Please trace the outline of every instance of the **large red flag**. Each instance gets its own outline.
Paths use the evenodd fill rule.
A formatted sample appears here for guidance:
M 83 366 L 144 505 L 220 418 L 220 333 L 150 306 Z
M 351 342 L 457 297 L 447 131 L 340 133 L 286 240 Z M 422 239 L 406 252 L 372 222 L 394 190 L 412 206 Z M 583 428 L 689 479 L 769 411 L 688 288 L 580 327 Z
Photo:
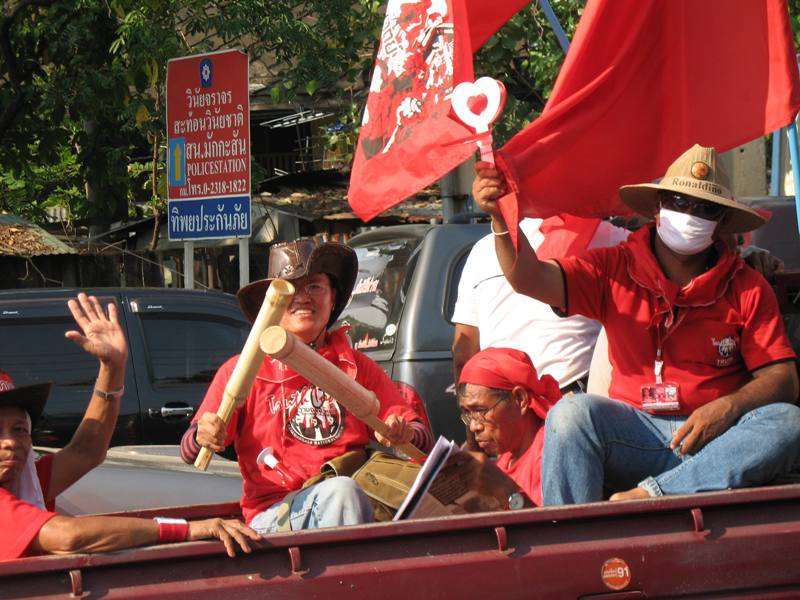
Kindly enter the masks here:
M 785 0 L 589 0 L 544 113 L 495 154 L 499 166 L 504 170 L 514 191 L 499 202 L 508 223 L 515 223 L 524 216 L 547 217 L 567 213 L 576 231 L 584 231 L 592 221 L 576 217 L 599 217 L 630 212 L 617 197 L 619 185 L 649 181 L 662 175 L 672 161 L 695 142 L 725 151 L 790 123 L 800 108 L 800 84 Z
M 474 54 L 502 25 L 532 0 L 498 0 L 494 1 L 480 0 L 464 0 L 470 33 L 471 47 Z
M 364 118 L 357 145 L 348 194 L 351 207 L 365 221 L 422 189 L 462 163 L 475 152 L 475 145 L 452 143 L 474 134 L 468 128 L 450 117 L 450 97 L 453 87 L 462 81 L 473 79 L 472 58 L 468 26 L 462 0 L 389 0 Z

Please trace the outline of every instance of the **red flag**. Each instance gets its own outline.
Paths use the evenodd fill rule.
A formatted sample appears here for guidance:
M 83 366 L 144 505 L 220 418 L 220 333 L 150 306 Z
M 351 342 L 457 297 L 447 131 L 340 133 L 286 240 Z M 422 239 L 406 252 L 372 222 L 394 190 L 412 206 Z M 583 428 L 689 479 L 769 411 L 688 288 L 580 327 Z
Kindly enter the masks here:
M 648 181 L 661 176 L 672 161 L 695 142 L 725 151 L 790 123 L 800 108 L 798 72 L 785 0 L 594 0 L 589 0 L 544 113 L 495 154 L 499 166 L 505 171 L 513 191 L 499 202 L 508 223 L 515 223 L 524 216 L 546 217 L 566 213 L 583 217 L 599 217 L 630 212 L 617 197 L 619 185 Z M 585 229 L 586 223 L 579 224 L 577 231 Z
M 469 32 L 462 0 L 426 0 L 414 1 L 389 0 L 364 118 L 357 145 L 348 194 L 351 207 L 364 222 L 422 189 L 462 163 L 475 152 L 475 144 L 453 144 L 474 133 L 450 116 L 450 95 L 454 86 L 473 77 Z
M 489 2 L 485 0 L 464 0 L 465 7 L 467 12 L 472 52 L 476 52 L 502 25 L 528 4 L 531 0 L 497 0 Z

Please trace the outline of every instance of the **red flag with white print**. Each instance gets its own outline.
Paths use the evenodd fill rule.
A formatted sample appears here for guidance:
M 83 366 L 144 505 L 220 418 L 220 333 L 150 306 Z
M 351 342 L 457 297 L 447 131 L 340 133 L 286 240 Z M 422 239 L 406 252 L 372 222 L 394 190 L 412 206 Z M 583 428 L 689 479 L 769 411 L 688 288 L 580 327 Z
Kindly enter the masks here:
M 476 145 L 453 143 L 473 135 L 472 131 L 450 116 L 450 96 L 456 83 L 473 80 L 471 45 L 463 0 L 425 0 L 417 1 L 389 0 L 352 170 L 348 195 L 350 205 L 360 218 L 367 221 L 434 182 L 474 154 Z

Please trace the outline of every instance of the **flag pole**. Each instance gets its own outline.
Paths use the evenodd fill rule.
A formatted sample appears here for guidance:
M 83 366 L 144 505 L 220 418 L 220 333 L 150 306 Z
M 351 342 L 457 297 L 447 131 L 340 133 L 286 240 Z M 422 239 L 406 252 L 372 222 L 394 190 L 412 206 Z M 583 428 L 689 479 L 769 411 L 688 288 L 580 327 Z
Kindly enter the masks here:
M 795 203 L 797 218 L 798 231 L 800 234 L 800 151 L 798 147 L 798 136 L 796 122 L 792 122 L 787 128 L 788 139 L 789 141 L 790 159 L 792 170 L 794 189 Z
M 782 138 L 784 129 L 780 128 L 773 132 L 772 143 L 772 161 L 770 181 L 770 196 L 776 197 L 781 195 L 782 186 L 781 184 L 783 167 L 782 162 Z
M 548 0 L 537 0 L 542 9 L 555 34 L 564 54 L 567 54 L 570 44 L 565 32 L 561 26 Z

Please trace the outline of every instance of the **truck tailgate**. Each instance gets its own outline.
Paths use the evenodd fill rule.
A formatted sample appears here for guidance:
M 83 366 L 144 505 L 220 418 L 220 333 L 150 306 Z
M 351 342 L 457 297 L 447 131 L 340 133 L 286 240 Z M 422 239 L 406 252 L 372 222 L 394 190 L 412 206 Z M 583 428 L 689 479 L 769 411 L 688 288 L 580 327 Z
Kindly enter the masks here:
M 0 563 L 0 586 L 3 598 L 103 597 L 108 598 L 173 598 L 196 594 L 203 598 L 378 598 L 382 600 L 491 597 L 520 598 L 603 597 L 607 598 L 728 596 L 789 597 L 800 590 L 800 484 L 613 504 L 607 503 L 390 523 L 271 535 L 253 555 L 228 559 L 217 542 L 196 542 L 99 555 L 29 558 Z M 196 509 L 185 515 L 197 518 L 205 515 Z

